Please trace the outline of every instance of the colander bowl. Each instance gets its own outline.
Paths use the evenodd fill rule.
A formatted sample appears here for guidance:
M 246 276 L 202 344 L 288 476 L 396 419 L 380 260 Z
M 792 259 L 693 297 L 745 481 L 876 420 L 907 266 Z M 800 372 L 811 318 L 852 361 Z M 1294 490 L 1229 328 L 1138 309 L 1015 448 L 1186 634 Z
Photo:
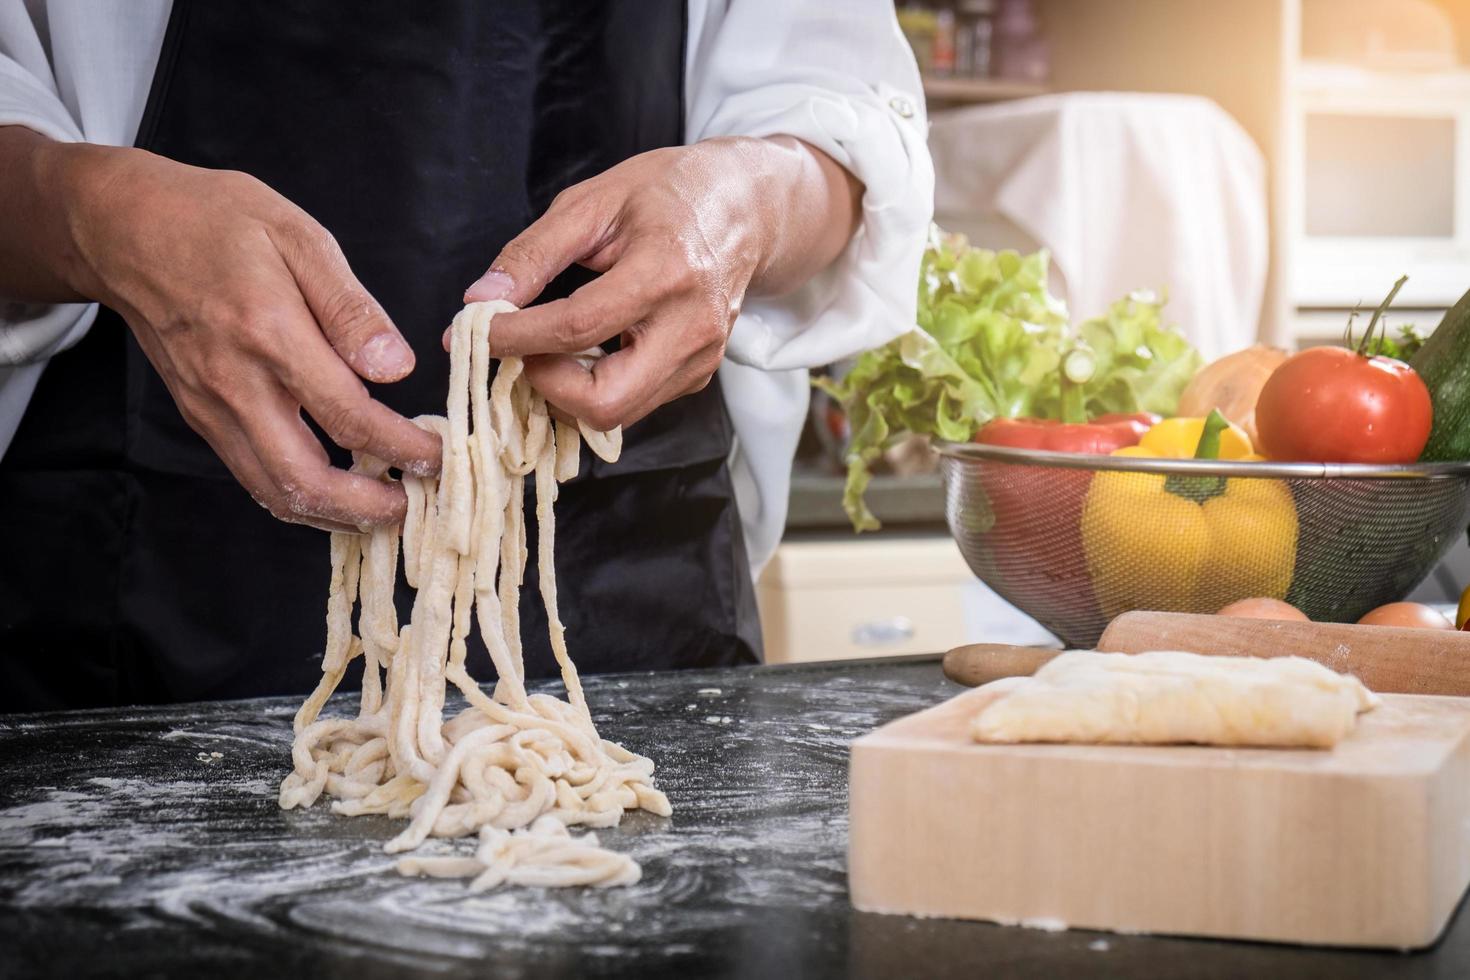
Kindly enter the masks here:
M 1402 599 L 1423 581 L 1470 522 L 1470 463 L 1388 465 L 1210 461 L 1046 452 L 1007 447 L 937 442 L 945 482 L 947 524 L 970 568 L 990 588 L 1075 648 L 1092 648 L 1113 616 L 1133 608 L 1211 614 L 1236 600 L 1260 596 L 1285 599 L 1315 621 L 1352 622 L 1379 605 Z

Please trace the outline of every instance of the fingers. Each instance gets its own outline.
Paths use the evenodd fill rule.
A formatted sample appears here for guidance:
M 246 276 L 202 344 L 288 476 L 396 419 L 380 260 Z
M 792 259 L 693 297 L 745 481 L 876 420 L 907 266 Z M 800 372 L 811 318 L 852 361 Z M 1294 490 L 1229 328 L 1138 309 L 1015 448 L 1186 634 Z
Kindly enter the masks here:
M 298 208 L 246 175 L 181 169 L 159 183 L 170 190 L 161 217 L 147 215 L 161 233 L 146 240 L 149 261 L 114 275 L 132 285 L 123 313 L 189 424 L 206 439 L 251 495 L 279 518 L 343 531 L 400 521 L 406 507 L 402 486 L 334 468 L 301 414 L 303 404 L 342 445 L 380 457 L 411 473 L 432 473 L 438 469 L 439 440 L 371 399 L 358 376 L 387 383 L 410 372 L 414 356 L 384 312 L 353 275 L 334 239 Z M 144 249 L 132 247 L 112 250 L 128 257 Z
M 318 328 L 318 322 L 300 298 L 281 296 L 282 289 L 274 290 L 278 298 L 268 306 L 258 303 L 231 338 L 241 346 L 231 355 L 215 359 L 225 363 L 203 385 L 221 396 L 241 383 L 242 366 L 248 358 L 264 365 L 309 413 L 336 444 L 351 451 L 365 451 L 415 476 L 426 476 L 439 472 L 441 449 L 437 434 L 424 430 L 372 398 L 369 392 Z M 253 410 L 247 399 L 231 399 L 242 413 Z
M 651 250 L 629 252 L 612 269 L 566 298 L 495 317 L 489 338 L 490 354 L 496 357 L 581 352 L 628 330 L 651 313 L 662 298 L 682 290 L 682 283 L 671 282 L 657 253 Z
M 305 351 L 279 365 L 281 380 L 286 388 L 336 445 L 355 452 L 366 452 L 415 476 L 433 475 L 439 471 L 442 449 L 439 437 L 408 420 L 372 398 L 364 386 L 324 343 L 318 351 L 308 340 Z
M 323 530 L 354 532 L 360 530 L 354 525 L 336 520 L 291 512 L 284 495 L 255 452 L 240 426 L 226 421 L 233 415 L 223 402 L 213 401 L 208 409 L 187 400 L 179 402 L 180 410 L 191 427 L 203 437 L 235 478 L 256 502 L 283 521 L 306 524 Z
M 334 237 L 306 218 L 280 235 L 277 245 L 321 331 L 338 355 L 359 375 L 374 382 L 387 383 L 400 380 L 413 370 L 416 356 L 382 308 L 354 276 Z
M 299 523 L 330 532 L 337 531 L 355 533 L 360 530 L 357 526 L 323 517 L 295 514 L 289 511 L 269 474 L 244 439 L 231 446 L 219 446 L 210 440 L 212 446 L 237 480 L 250 494 L 257 503 L 269 510 L 280 519 L 289 523 Z
M 593 182 L 585 182 L 564 191 L 555 198 L 545 214 L 504 247 L 487 272 L 465 291 L 465 303 L 503 299 L 523 307 L 536 298 L 550 281 L 573 263 L 593 256 L 603 250 L 611 232 L 610 208 L 606 207 Z
M 400 484 L 378 480 L 332 467 L 320 444 L 301 419 L 291 397 L 282 390 L 277 397 L 258 400 L 248 416 L 240 416 L 233 424 L 209 426 L 204 436 L 251 497 L 282 521 L 306 524 L 330 531 L 358 532 L 361 528 L 401 522 L 407 502 Z
M 388 483 L 332 467 L 325 451 L 301 417 L 297 398 L 282 384 L 280 367 L 257 357 L 235 358 L 227 386 L 210 374 L 182 379 L 166 354 L 151 343 L 145 347 L 155 365 L 170 370 L 165 378 L 187 423 L 206 440 L 252 497 L 280 520 L 346 531 L 400 521 L 407 506 L 401 484 Z M 313 329 L 306 335 L 322 349 L 316 355 L 366 396 L 365 390 Z M 369 403 L 411 429 L 418 428 L 368 399 Z M 386 446 L 372 453 L 392 455 Z
M 338 524 L 353 529 L 399 523 L 406 512 L 406 497 L 401 484 L 378 480 L 332 467 L 326 454 L 296 410 L 289 394 L 281 389 L 255 411 L 239 420 L 245 436 L 253 447 L 269 447 L 271 452 L 255 454 L 270 484 L 266 490 L 255 497 L 278 518 L 289 521 Z
M 440 471 L 442 447 L 438 435 L 422 428 L 372 398 L 359 382 L 341 367 L 345 377 L 320 377 L 311 386 L 299 386 L 288 381 L 288 389 L 336 445 L 355 452 L 365 452 L 414 476 L 432 476 Z
M 684 357 L 665 339 L 644 334 L 622 349 L 597 361 L 590 371 L 573 356 L 561 354 L 531 357 L 524 362 L 527 379 L 559 413 L 586 421 L 592 427 L 604 431 L 634 423 L 668 401 L 703 388 L 718 367 L 723 351 L 723 344 L 708 344 Z
M 352 530 L 400 521 L 407 505 L 401 486 L 336 469 L 300 415 L 303 406 L 335 442 L 349 450 L 366 452 L 418 476 L 438 472 L 441 450 L 439 439 L 375 400 L 329 342 L 310 311 L 299 299 L 283 301 L 278 288 L 274 304 L 257 303 L 249 317 L 222 336 L 230 342 L 209 354 L 192 350 L 190 396 L 179 403 L 194 406 L 191 424 L 207 438 L 251 495 L 280 519 L 335 530 Z M 156 367 L 168 360 L 154 357 Z

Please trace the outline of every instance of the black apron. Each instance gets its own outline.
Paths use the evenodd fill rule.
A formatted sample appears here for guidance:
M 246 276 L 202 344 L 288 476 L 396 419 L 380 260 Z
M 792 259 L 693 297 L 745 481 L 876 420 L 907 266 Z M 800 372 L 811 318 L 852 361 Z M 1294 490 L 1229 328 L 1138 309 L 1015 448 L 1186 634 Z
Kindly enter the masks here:
M 300 206 L 337 237 L 356 274 L 414 346 L 419 366 L 403 383 L 374 387 L 374 395 L 405 416 L 444 412 L 448 366 L 439 339 L 468 283 L 563 189 L 642 151 L 682 142 L 685 8 L 672 0 L 560 0 L 334 3 L 306 0 L 214 3 L 176 0 L 137 144 L 181 163 L 249 172 Z M 276 521 L 252 501 L 182 417 L 120 317 L 104 308 L 85 340 L 50 363 L 0 469 L 0 711 L 303 693 L 318 677 L 329 563 L 325 533 Z M 583 476 L 563 487 L 556 509 L 560 605 L 573 655 L 587 672 L 750 663 L 759 655 L 758 621 L 728 469 L 732 435 L 717 383 L 630 427 L 622 460 L 607 466 L 583 451 Z M 521 610 L 529 676 L 555 675 L 531 554 Z M 588 277 L 577 269 L 555 281 L 543 298 L 564 296 Z M 483 678 L 494 676 L 477 638 L 471 667 Z

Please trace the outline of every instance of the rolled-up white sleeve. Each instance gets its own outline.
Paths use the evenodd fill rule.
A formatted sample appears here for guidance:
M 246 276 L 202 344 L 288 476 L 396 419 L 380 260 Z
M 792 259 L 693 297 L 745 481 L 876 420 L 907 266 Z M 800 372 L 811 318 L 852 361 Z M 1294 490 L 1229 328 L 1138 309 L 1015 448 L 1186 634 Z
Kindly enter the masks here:
M 58 141 L 83 141 L 114 145 L 133 143 L 160 50 L 171 1 L 159 0 L 0 0 L 0 126 L 21 125 Z M 34 304 L 0 300 L 0 457 L 9 444 L 47 359 L 79 341 L 96 318 L 97 304 Z
M 920 78 L 913 56 L 899 31 L 892 0 L 727 0 L 691 10 L 687 135 L 690 142 L 711 137 L 791 135 L 827 153 L 865 185 L 860 228 L 842 256 L 798 291 L 778 299 L 748 298 L 730 339 L 728 355 L 734 362 L 768 370 L 815 367 L 885 342 L 913 327 L 919 262 L 932 213 L 934 181 Z
M 933 210 L 934 180 L 920 78 L 912 53 L 898 30 L 893 0 L 698 0 L 690 5 L 686 136 L 691 141 L 720 136 L 794 135 L 828 154 L 864 184 L 860 226 L 840 257 L 797 291 L 777 298 L 748 298 L 733 329 L 719 377 L 736 438 L 730 463 L 752 574 L 757 574 L 773 552 L 784 530 L 793 458 L 810 401 L 807 370 L 885 343 L 914 326 L 919 264 Z
M 80 124 L 63 101 L 42 38 L 43 21 L 39 24 L 26 4 L 17 2 L 0 4 L 0 125 L 22 125 L 58 141 L 76 141 L 84 139 Z M 0 366 L 18 366 L 46 358 L 64 343 L 66 336 L 83 317 L 90 319 L 86 304 L 52 306 L 11 302 L 0 306 Z

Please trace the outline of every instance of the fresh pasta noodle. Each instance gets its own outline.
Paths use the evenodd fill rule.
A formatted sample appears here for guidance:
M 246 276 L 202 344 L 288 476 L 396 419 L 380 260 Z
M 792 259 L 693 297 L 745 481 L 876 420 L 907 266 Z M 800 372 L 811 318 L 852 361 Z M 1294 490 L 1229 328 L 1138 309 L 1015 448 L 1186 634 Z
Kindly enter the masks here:
M 391 853 L 412 851 L 429 837 L 480 836 L 473 856 L 406 856 L 397 865 L 402 874 L 471 877 L 474 891 L 508 883 L 544 886 L 631 884 L 641 873 L 635 861 L 601 847 L 593 833 L 573 837 L 568 826 L 611 827 L 631 808 L 669 815 L 669 800 L 655 787 L 652 761 L 599 737 L 566 643 L 557 608 L 554 508 L 559 483 L 576 475 L 582 439 L 602 458 L 615 461 L 621 449 L 621 431 L 603 433 L 555 420 L 524 377 L 519 358 L 505 358 L 491 383 L 488 338 L 492 317 L 516 307 L 501 301 L 467 305 L 453 320 L 447 415 L 414 420 L 443 438 L 443 464 L 439 478 L 403 477 L 409 507 L 403 527 L 333 535 L 322 679 L 294 717 L 293 769 L 280 786 L 281 807 L 309 807 L 324 793 L 334 798 L 332 810 L 342 815 L 382 814 L 410 821 L 385 847 Z M 527 557 L 523 487 L 528 475 L 535 483 L 538 578 L 551 641 L 568 699 L 527 693 L 517 610 Z M 319 716 L 353 659 L 364 658 L 364 676 L 356 718 Z M 466 641 L 475 620 L 499 678 L 489 697 L 465 669 Z M 416 591 L 409 623 L 399 626 L 393 600 L 401 552 L 404 579 Z M 443 713 L 450 684 L 469 705 L 448 719 Z M 363 455 L 353 469 L 382 479 L 388 467 Z

